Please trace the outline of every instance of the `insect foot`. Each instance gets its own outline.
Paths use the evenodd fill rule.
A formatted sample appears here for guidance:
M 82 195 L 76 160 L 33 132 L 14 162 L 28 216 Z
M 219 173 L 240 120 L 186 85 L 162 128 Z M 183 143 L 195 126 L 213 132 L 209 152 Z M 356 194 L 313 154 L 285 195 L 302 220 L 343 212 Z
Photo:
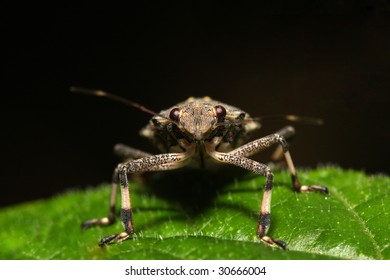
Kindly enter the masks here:
M 123 232 L 119 234 L 115 234 L 104 237 L 101 239 L 98 245 L 101 247 L 105 247 L 106 246 L 110 243 L 119 242 L 121 242 L 129 238 L 130 235 L 126 232 Z
M 299 181 L 297 177 L 298 176 L 292 176 L 293 185 L 295 190 L 299 192 L 317 192 L 321 193 L 325 195 L 329 195 L 329 193 L 328 188 L 324 186 L 310 185 L 300 185 Z

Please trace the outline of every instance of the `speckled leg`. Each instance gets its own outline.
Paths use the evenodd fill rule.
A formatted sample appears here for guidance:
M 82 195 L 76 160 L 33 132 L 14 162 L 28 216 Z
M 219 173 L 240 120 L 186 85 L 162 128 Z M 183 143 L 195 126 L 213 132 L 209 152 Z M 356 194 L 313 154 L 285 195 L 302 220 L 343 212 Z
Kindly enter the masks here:
M 288 168 L 291 175 L 292 181 L 293 186 L 295 191 L 300 192 L 307 192 L 316 191 L 320 192 L 324 194 L 328 194 L 328 190 L 325 186 L 307 185 L 301 185 L 298 178 L 288 147 L 287 143 L 284 138 L 284 137 L 278 134 L 272 134 L 256 140 L 255 140 L 244 145 L 228 153 L 230 154 L 243 157 L 247 157 L 257 153 L 272 146 L 272 145 L 277 143 L 281 145 Z M 287 136 L 288 132 L 289 134 L 288 130 L 285 130 Z
M 271 202 L 273 182 L 273 175 L 269 167 L 248 158 L 246 158 L 275 144 L 278 143 L 282 146 L 284 155 L 292 178 L 294 189 L 299 192 L 310 191 L 319 191 L 327 194 L 328 192 L 327 187 L 317 186 L 301 186 L 298 179 L 285 139 L 280 134 L 274 134 L 255 140 L 240 147 L 228 153 L 222 153 L 215 150 L 215 148 L 219 143 L 220 139 L 216 139 L 211 142 L 206 144 L 206 150 L 210 156 L 219 161 L 235 165 L 251 171 L 255 173 L 266 177 L 265 189 L 261 205 L 261 208 L 258 220 L 257 234 L 262 241 L 271 246 L 276 245 L 286 250 L 287 244 L 281 240 L 275 239 L 267 235 L 268 230 L 270 226 L 271 216 Z
M 186 164 L 189 157 L 193 154 L 193 150 L 189 150 L 184 153 L 174 153 L 154 155 L 135 160 L 131 160 L 125 163 L 119 164 L 114 173 L 113 185 L 117 183 L 118 179 L 121 187 L 121 219 L 124 229 L 124 231 L 118 234 L 112 234 L 101 239 L 99 246 L 104 246 L 112 242 L 119 242 L 126 239 L 134 232 L 133 219 L 129 187 L 129 183 L 127 177 L 127 173 L 134 173 L 150 171 L 154 171 L 169 170 L 179 168 Z
M 273 183 L 273 175 L 269 167 L 265 165 L 244 157 L 243 156 L 233 155 L 230 153 L 223 153 L 213 150 L 212 146 L 209 146 L 207 150 L 211 157 L 221 162 L 235 165 L 243 168 L 258 174 L 266 177 L 266 181 L 265 188 L 261 205 L 261 208 L 258 220 L 258 224 L 257 233 L 260 239 L 267 244 L 272 246 L 276 245 L 284 249 L 287 247 L 286 243 L 280 240 L 271 237 L 267 235 L 268 230 L 270 225 L 271 218 L 270 214 L 271 206 L 271 202 Z
M 95 226 L 106 226 L 111 224 L 115 222 L 116 216 L 116 200 L 118 181 L 118 169 L 116 168 L 113 173 L 112 186 L 111 194 L 110 199 L 109 213 L 107 217 L 99 218 L 94 218 L 83 222 L 81 226 L 83 230 Z M 122 159 L 127 161 L 133 159 L 138 159 L 143 157 L 152 156 L 152 155 L 146 152 L 136 149 L 130 147 L 123 144 L 116 144 L 114 147 L 114 153 Z

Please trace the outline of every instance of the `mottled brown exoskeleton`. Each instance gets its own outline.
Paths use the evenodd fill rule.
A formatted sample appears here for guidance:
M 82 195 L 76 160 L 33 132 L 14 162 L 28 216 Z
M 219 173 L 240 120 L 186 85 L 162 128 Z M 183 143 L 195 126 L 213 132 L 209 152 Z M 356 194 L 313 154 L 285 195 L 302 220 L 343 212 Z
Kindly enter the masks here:
M 287 247 L 286 243 L 267 235 L 270 224 L 271 197 L 273 185 L 273 174 L 268 166 L 248 158 L 253 155 L 276 144 L 281 145 L 292 180 L 294 190 L 298 192 L 307 192 L 316 191 L 327 194 L 329 190 L 324 186 L 306 185 L 300 185 L 296 172 L 285 138 L 291 137 L 294 133 L 294 129 L 290 126 L 286 127 L 278 132 L 250 142 L 245 143 L 249 134 L 260 128 L 261 124 L 241 109 L 214 100 L 209 97 L 197 98 L 190 97 L 185 101 L 160 112 L 156 113 L 134 102 L 100 91 L 76 88 L 70 90 L 114 99 L 138 108 L 153 115 L 148 125 L 141 130 L 140 134 L 151 141 L 163 153 L 154 155 L 120 144 L 115 146 L 116 153 L 121 154 L 127 161 L 118 165 L 114 171 L 109 213 L 108 217 L 88 220 L 81 225 L 83 229 L 96 225 L 102 226 L 112 224 L 115 219 L 116 194 L 118 183 L 121 187 L 122 204 L 121 209 L 121 220 L 124 227 L 123 232 L 102 238 L 99 245 L 103 246 L 109 243 L 123 241 L 134 233 L 133 217 L 128 178 L 128 173 L 140 173 L 150 171 L 161 171 L 177 169 L 190 164 L 204 167 L 210 161 L 235 165 L 265 177 L 266 181 L 258 219 L 257 234 L 261 241 L 269 245 L 276 245 L 284 249 Z M 290 119 L 295 117 L 290 115 Z

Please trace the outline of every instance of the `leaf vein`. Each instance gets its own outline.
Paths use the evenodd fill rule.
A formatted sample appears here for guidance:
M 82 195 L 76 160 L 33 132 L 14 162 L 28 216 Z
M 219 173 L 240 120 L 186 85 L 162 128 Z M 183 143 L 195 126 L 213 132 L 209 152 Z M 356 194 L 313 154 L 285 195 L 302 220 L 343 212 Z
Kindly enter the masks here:
M 383 258 L 380 247 L 375 239 L 374 235 L 370 230 L 363 218 L 359 216 L 359 214 L 354 208 L 344 195 L 337 191 L 337 189 L 333 188 L 332 190 L 332 194 L 334 194 L 337 198 L 345 207 L 347 211 L 348 212 L 354 217 L 357 222 L 361 227 L 363 232 L 368 238 L 371 242 L 374 248 L 375 252 L 376 255 L 378 259 L 383 259 Z

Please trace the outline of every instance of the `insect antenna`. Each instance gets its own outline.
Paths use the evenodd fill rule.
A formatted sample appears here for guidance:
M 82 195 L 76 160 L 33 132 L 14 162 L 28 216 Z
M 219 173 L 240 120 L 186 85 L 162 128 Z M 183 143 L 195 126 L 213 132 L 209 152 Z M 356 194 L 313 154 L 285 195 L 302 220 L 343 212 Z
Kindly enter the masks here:
M 155 112 L 135 102 L 121 97 L 116 95 L 111 94 L 101 90 L 97 90 L 85 88 L 77 87 L 70 87 L 70 91 L 73 92 L 78 93 L 82 93 L 88 95 L 94 96 L 103 97 L 122 103 L 138 109 L 144 112 L 148 113 L 152 115 L 160 115 Z
M 256 120 L 260 121 L 267 120 L 286 120 L 294 122 L 300 122 L 313 125 L 323 125 L 323 120 L 318 118 L 295 115 L 293 115 L 287 114 L 289 115 L 271 115 L 255 118 L 253 119 Z

